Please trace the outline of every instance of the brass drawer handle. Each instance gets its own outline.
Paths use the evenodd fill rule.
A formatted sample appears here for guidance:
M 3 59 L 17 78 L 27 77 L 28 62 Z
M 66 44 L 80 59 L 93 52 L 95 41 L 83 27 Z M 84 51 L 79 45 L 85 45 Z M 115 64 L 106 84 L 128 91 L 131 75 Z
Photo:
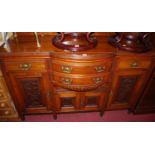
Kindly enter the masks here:
M 71 84 L 72 83 L 72 79 L 67 78 L 63 78 L 61 79 L 64 84 Z
M 62 71 L 65 73 L 71 73 L 72 69 L 72 67 L 66 66 L 62 66 Z
M 136 62 L 132 63 L 130 66 L 132 67 L 130 68 L 135 68 L 139 67 L 139 64 Z
M 102 82 L 103 80 L 103 78 L 101 77 L 96 77 L 98 78 L 94 78 L 95 83 L 98 84 Z
M 22 63 L 24 64 L 20 64 L 20 68 L 25 71 L 31 70 L 30 69 L 32 65 L 27 63 Z
M 105 70 L 105 66 L 99 66 L 95 67 L 96 71 L 100 73 L 100 72 L 104 72 Z

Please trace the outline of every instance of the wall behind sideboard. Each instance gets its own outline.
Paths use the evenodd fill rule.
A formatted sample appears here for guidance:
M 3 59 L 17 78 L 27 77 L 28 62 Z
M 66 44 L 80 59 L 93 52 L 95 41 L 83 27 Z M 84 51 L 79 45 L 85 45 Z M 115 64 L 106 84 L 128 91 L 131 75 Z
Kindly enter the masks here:
M 2 32 L 0 32 L 0 45 L 3 43 L 2 40 L 3 42 L 2 37 Z M 12 32 L 9 32 L 8 34 L 9 38 L 12 34 Z
M 110 36 L 114 34 L 114 32 L 95 32 L 95 35 L 99 36 L 98 35 L 106 36 Z M 17 32 L 15 33 L 19 36 L 31 35 L 34 35 L 34 33 L 32 32 Z M 38 32 L 38 34 L 49 35 L 54 35 L 57 33 L 55 32 Z

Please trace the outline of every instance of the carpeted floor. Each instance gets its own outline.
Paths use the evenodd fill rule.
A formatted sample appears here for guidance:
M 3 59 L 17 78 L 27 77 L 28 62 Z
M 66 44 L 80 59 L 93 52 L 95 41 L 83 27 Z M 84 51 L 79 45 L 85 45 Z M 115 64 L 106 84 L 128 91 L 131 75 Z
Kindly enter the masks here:
M 138 114 L 140 115 L 128 114 L 129 113 L 125 110 L 120 110 L 122 111 L 106 111 L 102 118 L 100 117 L 98 112 L 80 113 L 74 113 L 62 114 L 58 114 L 58 116 L 57 120 L 54 120 L 52 115 L 31 115 L 25 116 L 25 122 L 155 122 L 155 114 Z

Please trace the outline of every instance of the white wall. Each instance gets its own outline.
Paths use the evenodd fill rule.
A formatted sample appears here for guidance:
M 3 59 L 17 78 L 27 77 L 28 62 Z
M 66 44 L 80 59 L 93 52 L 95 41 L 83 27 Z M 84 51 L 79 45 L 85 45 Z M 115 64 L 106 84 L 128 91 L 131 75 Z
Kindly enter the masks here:
M 2 43 L 2 35 L 0 31 L 0 46 Z M 12 32 L 9 32 L 9 38 L 12 34 Z

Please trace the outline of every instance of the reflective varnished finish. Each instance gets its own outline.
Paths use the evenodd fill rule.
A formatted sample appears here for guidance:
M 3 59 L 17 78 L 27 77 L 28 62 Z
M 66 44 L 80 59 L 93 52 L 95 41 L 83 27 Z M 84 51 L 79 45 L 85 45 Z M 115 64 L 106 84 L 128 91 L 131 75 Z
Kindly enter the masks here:
M 57 113 L 64 112 L 98 111 L 100 111 L 102 115 L 105 110 L 128 109 L 134 111 L 139 102 L 139 98 L 141 98 L 150 78 L 154 67 L 153 63 L 155 55 L 154 50 L 144 53 L 138 54 L 120 50 L 108 44 L 107 37 L 97 36 L 98 41 L 98 45 L 95 49 L 84 51 L 74 52 L 64 51 L 53 46 L 51 42 L 52 36 L 39 36 L 41 47 L 37 47 L 35 40 L 32 36 L 22 36 L 18 37 L 9 39 L 9 49 L 0 48 L 0 57 L 1 67 L 7 84 L 16 107 L 21 117 L 26 114 L 43 113 L 53 113 L 55 118 Z

